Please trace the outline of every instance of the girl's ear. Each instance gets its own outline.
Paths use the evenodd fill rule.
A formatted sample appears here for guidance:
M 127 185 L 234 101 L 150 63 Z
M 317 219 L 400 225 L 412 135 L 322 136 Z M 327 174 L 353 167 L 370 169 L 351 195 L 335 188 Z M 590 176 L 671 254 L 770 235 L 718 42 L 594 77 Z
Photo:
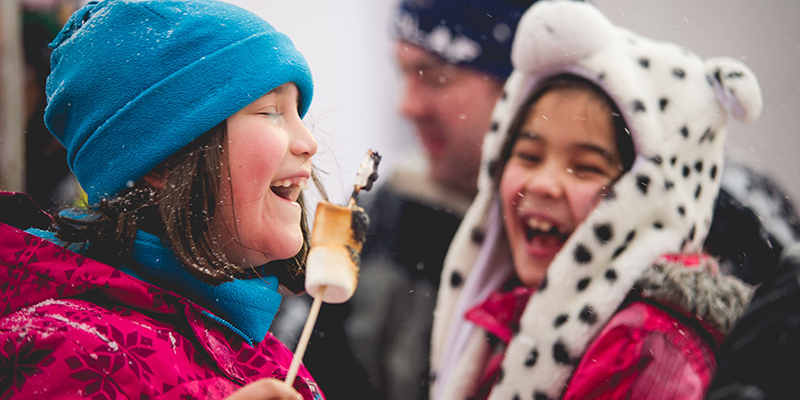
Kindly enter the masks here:
M 159 190 L 163 190 L 166 185 L 166 176 L 168 175 L 168 171 L 160 172 L 156 172 L 152 170 L 146 174 L 143 178 L 147 184 L 154 188 Z

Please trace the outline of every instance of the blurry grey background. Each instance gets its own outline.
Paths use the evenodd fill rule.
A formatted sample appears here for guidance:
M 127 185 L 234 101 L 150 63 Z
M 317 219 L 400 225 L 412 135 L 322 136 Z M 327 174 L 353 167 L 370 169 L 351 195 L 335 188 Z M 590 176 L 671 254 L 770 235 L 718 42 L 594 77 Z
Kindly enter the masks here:
M 333 201 L 340 202 L 349 194 L 358 166 L 367 148 L 374 148 L 385 156 L 380 170 L 386 175 L 397 160 L 416 145 L 409 125 L 402 121 L 397 112 L 400 91 L 399 76 L 394 66 L 392 42 L 389 27 L 390 16 L 394 12 L 395 0 L 301 0 L 283 1 L 261 0 L 227 0 L 255 12 L 292 38 L 295 44 L 307 58 L 315 78 L 315 98 L 306 120 L 321 143 L 315 164 L 325 172 L 323 179 Z M 764 99 L 764 111 L 760 119 L 749 125 L 731 121 L 728 142 L 729 152 L 745 158 L 775 178 L 787 192 L 796 206 L 800 197 L 800 78 L 800 0 L 594 0 L 595 4 L 615 23 L 655 39 L 675 42 L 691 49 L 704 58 L 723 55 L 737 58 L 746 63 L 759 77 Z

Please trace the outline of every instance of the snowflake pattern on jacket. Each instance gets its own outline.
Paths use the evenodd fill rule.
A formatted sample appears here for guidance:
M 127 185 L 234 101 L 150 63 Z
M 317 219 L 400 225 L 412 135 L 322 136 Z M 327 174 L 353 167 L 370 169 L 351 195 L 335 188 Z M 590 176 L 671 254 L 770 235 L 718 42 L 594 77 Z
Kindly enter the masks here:
M 223 399 L 243 385 L 264 377 L 284 379 L 293 354 L 269 333 L 261 343 L 251 346 L 235 333 L 204 314 L 207 310 L 180 296 L 136 279 L 110 266 L 87 258 L 0 222 L 0 368 L 0 399 L 22 398 L 161 399 Z M 305 399 L 324 399 L 305 367 L 301 367 L 294 386 Z

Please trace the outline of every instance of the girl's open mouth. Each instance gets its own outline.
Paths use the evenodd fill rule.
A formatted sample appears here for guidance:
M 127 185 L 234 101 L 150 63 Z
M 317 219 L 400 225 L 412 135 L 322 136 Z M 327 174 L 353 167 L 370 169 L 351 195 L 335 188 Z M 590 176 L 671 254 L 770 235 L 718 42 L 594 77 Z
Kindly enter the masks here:
M 273 182 L 270 187 L 271 191 L 279 197 L 294 202 L 296 202 L 301 192 L 307 188 L 307 180 L 305 179 L 296 180 L 296 183 L 289 179 L 286 179 Z
M 557 225 L 545 220 L 541 220 L 534 217 L 530 217 L 524 222 L 523 226 L 527 240 L 531 244 L 543 247 L 560 247 L 567 239 L 570 236 L 571 232 L 562 232 Z

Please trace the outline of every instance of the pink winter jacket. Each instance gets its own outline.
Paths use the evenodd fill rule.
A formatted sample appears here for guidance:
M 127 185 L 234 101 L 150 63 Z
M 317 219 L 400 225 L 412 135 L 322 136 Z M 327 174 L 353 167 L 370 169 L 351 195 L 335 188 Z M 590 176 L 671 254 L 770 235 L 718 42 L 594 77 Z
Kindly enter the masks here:
M 661 257 L 653 267 L 644 273 L 624 304 L 590 342 L 578 361 L 561 397 L 566 400 L 612 400 L 621 399 L 652 400 L 657 399 L 698 400 L 704 398 L 716 371 L 716 351 L 725 338 L 722 330 L 728 331 L 748 299 L 749 291 L 733 278 L 709 272 L 708 268 L 717 268 L 710 256 L 699 254 L 669 254 Z M 519 286 L 494 292 L 484 301 L 466 312 L 465 318 L 484 330 L 495 344 L 475 393 L 470 399 L 487 399 L 503 374 L 500 364 L 507 353 L 507 345 L 519 329 L 520 319 L 536 289 Z
M 284 379 L 293 354 L 269 333 L 261 343 L 251 346 L 231 330 L 203 314 L 205 309 L 180 296 L 134 278 L 108 265 L 90 259 L 0 222 L 0 399 L 152 399 L 223 399 L 245 384 L 264 377 Z M 306 369 L 302 367 L 293 385 L 306 400 L 324 398 Z
M 713 328 L 706 326 L 668 305 L 640 299 L 632 302 L 616 313 L 595 340 L 591 341 L 588 349 L 581 359 L 563 394 L 563 399 L 575 400 L 586 399 L 601 400 L 628 399 L 703 399 L 716 370 L 715 350 L 724 337 Z M 534 289 L 518 287 L 510 291 L 495 293 L 484 302 L 467 312 L 466 318 L 476 324 L 507 345 L 518 328 L 520 317 Z M 487 366 L 474 399 L 487 399 L 492 388 L 500 377 L 500 365 L 505 352 L 495 351 Z
M 686 318 L 676 318 L 666 307 L 643 301 L 636 301 L 617 313 L 589 347 L 577 367 L 563 395 L 563 399 L 575 400 L 582 399 L 606 400 L 623 399 L 674 399 L 678 400 L 703 399 L 716 370 L 716 348 L 723 338 L 710 327 L 695 328 L 685 323 Z M 706 340 L 712 336 L 717 340 Z

